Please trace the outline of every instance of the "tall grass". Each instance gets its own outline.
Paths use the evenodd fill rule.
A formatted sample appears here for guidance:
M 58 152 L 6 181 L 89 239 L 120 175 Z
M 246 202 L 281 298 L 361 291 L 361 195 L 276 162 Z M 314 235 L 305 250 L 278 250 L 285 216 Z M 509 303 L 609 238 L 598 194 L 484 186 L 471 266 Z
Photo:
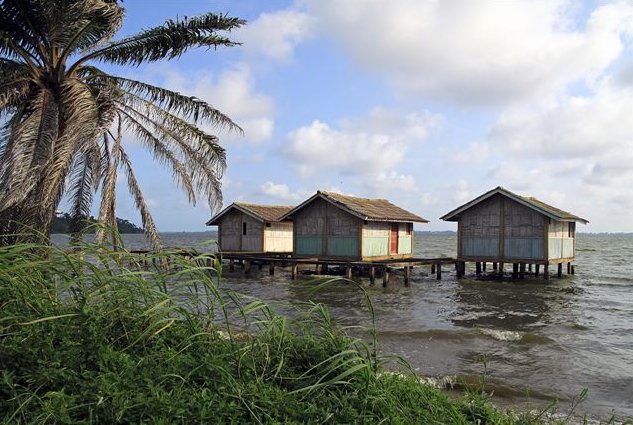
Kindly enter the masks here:
M 21 245 L 0 248 L 0 421 L 8 423 L 401 423 L 544 423 L 543 417 L 496 411 L 481 395 L 470 394 L 454 402 L 445 394 L 421 383 L 415 377 L 383 373 L 375 347 L 348 335 L 333 321 L 324 305 L 308 304 L 297 317 L 280 316 L 264 303 L 238 294 L 221 284 L 221 265 L 204 256 L 187 259 L 166 251 L 147 258 L 80 242 L 71 252 L 47 246 Z M 169 257 L 173 258 L 168 268 L 163 261 Z

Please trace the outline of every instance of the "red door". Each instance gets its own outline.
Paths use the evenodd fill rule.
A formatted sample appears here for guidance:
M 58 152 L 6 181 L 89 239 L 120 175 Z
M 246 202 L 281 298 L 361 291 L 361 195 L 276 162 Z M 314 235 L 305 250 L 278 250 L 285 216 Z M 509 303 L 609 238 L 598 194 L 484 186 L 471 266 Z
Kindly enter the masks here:
M 390 245 L 390 254 L 397 254 L 398 250 L 398 231 L 399 227 L 398 223 L 393 223 L 391 224 Z

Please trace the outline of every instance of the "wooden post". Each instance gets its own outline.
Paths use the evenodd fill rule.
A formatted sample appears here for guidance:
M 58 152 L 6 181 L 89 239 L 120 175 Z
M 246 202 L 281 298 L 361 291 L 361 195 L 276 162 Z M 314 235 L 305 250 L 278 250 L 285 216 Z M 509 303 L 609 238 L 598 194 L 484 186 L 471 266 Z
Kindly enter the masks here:
M 498 267 L 498 264 L 495 262 L 492 263 L 493 269 L 493 271 L 497 271 Z
M 243 264 L 244 273 L 249 274 L 251 270 L 251 261 L 249 260 L 245 260 L 244 259 Z
M 437 268 L 436 274 L 436 278 L 437 280 L 441 280 L 441 271 L 442 267 L 441 263 L 437 263 L 436 270 Z
M 571 265 L 571 274 L 574 275 L 575 273 L 575 265 Z
M 297 276 L 298 270 L 298 265 L 297 263 L 293 263 L 292 265 L 292 269 L 291 273 L 292 277 L 292 280 L 295 280 Z
M 505 263 L 501 262 L 500 261 L 498 269 L 499 275 L 503 276 L 504 270 L 504 264 Z
M 514 279 L 518 278 L 518 274 L 519 264 L 517 263 L 513 263 L 513 268 L 512 275 L 513 279 Z
M 320 264 L 317 263 L 315 266 L 315 273 L 316 275 L 320 275 L 321 273 L 321 268 Z
M 409 282 L 411 270 L 411 267 L 407 266 L 405 266 L 404 269 L 404 285 L 408 287 L 409 286 Z
M 476 267 L 476 274 L 477 276 L 481 275 L 481 262 L 477 262 L 475 263 Z
M 346 278 L 351 280 L 352 278 L 352 272 L 353 270 L 351 265 L 349 264 L 347 264 L 346 267 Z
M 488 263 L 484 261 L 482 264 L 482 268 L 483 272 L 486 272 L 487 264 Z
M 436 265 L 434 262 L 431 266 L 431 274 L 435 274 L 436 269 Z
M 526 266 L 525 263 L 520 263 L 519 266 L 519 277 L 520 279 L 524 279 L 525 277 Z
M 571 262 L 567 262 L 567 274 L 571 274 Z
M 539 275 L 540 270 L 540 266 L 541 265 L 537 264 L 535 266 L 535 277 L 538 277 Z
M 369 269 L 370 280 L 370 284 L 373 285 L 375 284 L 375 275 L 376 271 L 374 266 L 370 266 Z
M 546 264 L 544 266 L 544 273 L 543 271 L 544 278 L 545 280 L 549 280 L 549 266 L 550 265 Z
M 528 272 L 532 272 L 532 264 L 530 264 L 532 263 L 528 264 Z
M 458 278 L 460 278 L 464 276 L 465 272 L 465 264 L 467 264 L 463 261 L 460 261 L 456 262 L 456 274 Z
M 562 277 L 562 269 L 563 265 L 562 263 L 558 263 L 557 268 L 557 277 L 560 278 Z
M 383 288 L 387 287 L 387 286 L 389 279 L 389 272 L 387 267 L 386 266 L 383 270 Z
M 274 275 L 274 273 L 275 267 L 274 262 L 271 261 L 269 264 L 269 275 Z
M 234 259 L 231 259 L 229 262 L 229 270 L 230 272 L 234 272 Z

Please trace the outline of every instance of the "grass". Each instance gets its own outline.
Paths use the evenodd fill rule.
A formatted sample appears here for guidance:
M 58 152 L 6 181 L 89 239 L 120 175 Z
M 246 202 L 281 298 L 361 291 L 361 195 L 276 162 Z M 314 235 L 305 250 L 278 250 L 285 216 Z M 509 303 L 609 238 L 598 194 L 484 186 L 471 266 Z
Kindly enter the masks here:
M 308 303 L 295 318 L 280 316 L 264 303 L 238 294 L 221 284 L 221 265 L 204 256 L 188 259 L 175 255 L 170 267 L 160 266 L 169 251 L 155 255 L 155 266 L 145 267 L 143 259 L 124 250 L 116 251 L 84 243 L 70 253 L 55 248 L 22 244 L 0 249 L 0 422 L 13 423 L 385 423 L 515 424 L 552 423 L 551 416 L 541 413 L 525 414 L 496 410 L 481 392 L 470 392 L 453 401 L 446 394 L 420 382 L 415 376 L 385 373 L 373 343 L 351 337 L 331 319 L 326 306 Z

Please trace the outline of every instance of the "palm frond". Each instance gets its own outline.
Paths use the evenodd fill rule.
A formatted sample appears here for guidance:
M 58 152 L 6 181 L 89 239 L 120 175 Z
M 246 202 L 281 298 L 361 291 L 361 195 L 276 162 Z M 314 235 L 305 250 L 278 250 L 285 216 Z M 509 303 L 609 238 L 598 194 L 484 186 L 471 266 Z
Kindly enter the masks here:
M 70 233 L 74 235 L 82 231 L 86 224 L 86 220 L 89 216 L 95 190 L 95 181 L 98 177 L 99 169 L 94 167 L 99 164 L 94 157 L 100 153 L 93 148 L 89 148 L 79 155 L 73 167 L 74 171 L 71 176 L 69 187 L 69 195 L 71 202 L 70 214 L 71 218 L 70 227 Z
M 117 171 L 120 160 L 120 151 L 119 147 L 121 142 L 121 122 L 119 121 L 117 136 L 113 137 L 114 142 L 111 153 L 112 157 L 109 161 L 107 170 L 101 192 L 101 201 L 98 219 L 98 223 L 102 225 L 97 229 L 95 239 L 96 243 L 100 244 L 104 243 L 107 236 L 106 226 L 116 227 L 116 216 L 115 212 L 116 194 L 116 185 Z M 104 137 L 105 150 L 108 151 L 108 136 L 107 133 Z
M 142 226 L 154 249 L 159 251 L 162 247 L 162 243 L 150 211 L 145 201 L 142 191 L 134 174 L 132 165 L 127 155 L 120 145 L 119 147 L 121 163 L 127 176 L 128 186 L 130 193 L 134 200 L 136 206 L 140 213 L 142 222 Z
M 120 111 L 129 130 L 133 131 L 140 141 L 147 146 L 157 160 L 171 168 L 172 176 L 176 182 L 186 193 L 189 202 L 195 205 L 196 201 L 196 196 L 194 191 L 193 184 L 186 167 L 167 146 L 142 124 L 125 111 Z
M 122 65 L 126 64 L 139 65 L 144 62 L 151 62 L 167 58 L 171 59 L 181 55 L 191 48 L 204 47 L 232 46 L 238 44 L 223 36 L 217 35 L 217 31 L 229 31 L 242 25 L 246 22 L 241 19 L 209 13 L 198 17 L 188 18 L 181 20 L 168 20 L 163 25 L 148 29 L 137 34 L 123 39 L 103 48 L 88 54 L 75 63 L 69 70 L 73 71 L 89 59 L 94 59 Z
M 206 102 L 196 97 L 183 95 L 177 92 L 135 80 L 104 74 L 100 75 L 94 74 L 90 78 L 97 78 L 114 83 L 128 94 L 137 96 L 169 112 L 183 117 L 196 123 L 200 120 L 204 120 L 220 128 L 226 127 L 229 130 L 243 133 L 243 130 L 226 115 Z

